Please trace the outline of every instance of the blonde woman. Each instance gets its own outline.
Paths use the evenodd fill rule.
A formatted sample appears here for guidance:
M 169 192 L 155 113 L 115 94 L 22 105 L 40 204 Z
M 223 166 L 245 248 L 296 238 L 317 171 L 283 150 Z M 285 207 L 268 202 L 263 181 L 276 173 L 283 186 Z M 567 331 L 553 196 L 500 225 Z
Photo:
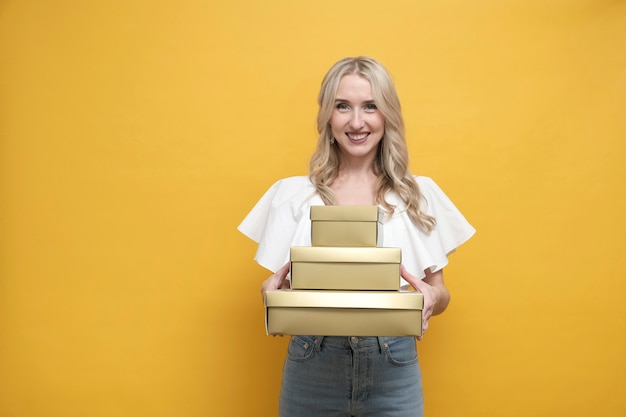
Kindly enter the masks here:
M 311 246 L 309 211 L 312 205 L 378 205 L 385 213 L 383 221 L 383 247 L 402 247 L 401 277 L 404 285 L 409 285 L 424 294 L 423 331 L 427 331 L 429 318 L 444 311 L 451 298 L 442 278 L 448 255 L 476 232 L 431 178 L 411 175 L 408 169 L 408 154 L 399 99 L 389 73 L 380 63 L 368 57 L 344 58 L 333 65 L 323 80 L 318 98 L 319 108 L 317 119 L 319 137 L 316 149 L 311 159 L 309 177 L 288 177 L 278 181 L 267 191 L 240 225 L 239 230 L 259 244 L 255 259 L 261 265 L 274 272 L 262 285 L 262 292 L 288 286 L 290 246 Z M 388 337 L 312 336 L 291 336 L 285 363 L 279 403 L 280 417 L 372 416 L 381 417 L 423 417 L 423 397 L 415 337 Z

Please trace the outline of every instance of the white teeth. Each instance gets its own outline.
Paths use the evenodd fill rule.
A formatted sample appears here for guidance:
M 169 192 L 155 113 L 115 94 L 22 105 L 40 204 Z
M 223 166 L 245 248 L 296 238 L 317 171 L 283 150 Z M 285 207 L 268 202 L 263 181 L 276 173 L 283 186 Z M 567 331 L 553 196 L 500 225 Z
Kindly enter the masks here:
M 367 135 L 367 133 L 361 133 L 363 134 L 353 135 L 350 134 L 348 135 L 351 140 L 360 140 L 366 137 Z

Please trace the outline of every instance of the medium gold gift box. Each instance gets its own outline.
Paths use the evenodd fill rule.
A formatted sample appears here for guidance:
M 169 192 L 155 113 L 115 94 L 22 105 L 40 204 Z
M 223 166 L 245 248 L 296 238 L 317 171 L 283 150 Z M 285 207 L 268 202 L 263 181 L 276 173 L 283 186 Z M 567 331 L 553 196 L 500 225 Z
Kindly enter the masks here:
M 382 227 L 380 220 L 382 216 L 379 207 L 375 206 L 312 206 L 310 210 L 312 246 L 343 247 L 371 247 L 382 246 Z
M 422 336 L 422 320 L 423 294 L 412 291 L 384 292 L 360 291 L 310 291 L 275 290 L 266 292 L 266 334 L 305 335 L 336 336 Z
M 319 247 L 291 247 L 290 253 L 291 267 L 291 288 L 299 290 L 311 289 L 320 290 L 381 290 L 396 291 L 400 289 L 400 274 L 401 248 Z

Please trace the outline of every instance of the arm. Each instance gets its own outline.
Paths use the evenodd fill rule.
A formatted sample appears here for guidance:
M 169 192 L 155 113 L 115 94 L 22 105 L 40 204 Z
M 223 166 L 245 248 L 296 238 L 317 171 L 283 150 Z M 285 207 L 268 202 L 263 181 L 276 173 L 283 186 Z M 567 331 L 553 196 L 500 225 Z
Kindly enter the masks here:
M 425 270 L 426 276 L 421 280 L 408 273 L 405 268 L 401 265 L 401 275 L 411 286 L 424 295 L 424 306 L 422 311 L 423 333 L 428 329 L 428 321 L 431 316 L 443 313 L 449 304 L 450 299 L 450 295 L 448 290 L 444 283 L 443 276 L 443 269 L 432 273 L 429 269 Z

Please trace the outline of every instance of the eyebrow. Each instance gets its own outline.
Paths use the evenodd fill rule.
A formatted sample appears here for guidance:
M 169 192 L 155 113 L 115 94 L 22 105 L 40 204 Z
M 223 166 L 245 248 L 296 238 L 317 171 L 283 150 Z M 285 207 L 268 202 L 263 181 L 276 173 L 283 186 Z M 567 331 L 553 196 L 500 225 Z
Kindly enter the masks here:
M 335 102 L 350 102 L 350 100 L 345 99 L 341 98 L 337 98 L 336 97 Z M 370 100 L 366 100 L 362 103 L 367 104 L 373 104 L 376 102 L 372 99 Z

